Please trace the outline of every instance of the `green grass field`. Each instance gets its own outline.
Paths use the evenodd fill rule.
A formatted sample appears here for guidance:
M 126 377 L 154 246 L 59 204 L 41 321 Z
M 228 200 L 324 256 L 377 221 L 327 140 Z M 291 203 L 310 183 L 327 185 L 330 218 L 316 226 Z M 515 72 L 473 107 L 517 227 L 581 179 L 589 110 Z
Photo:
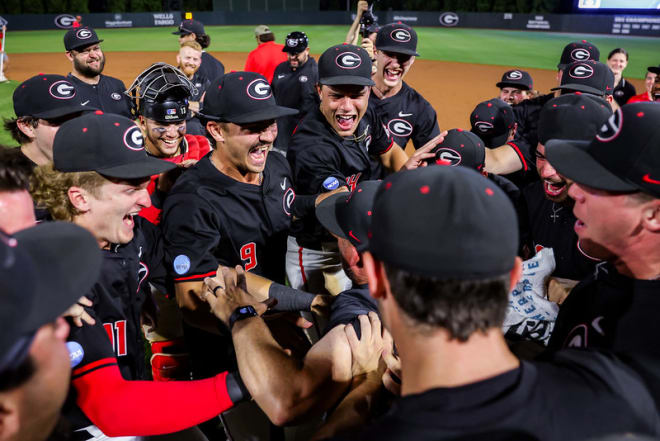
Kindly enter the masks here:
M 586 38 L 598 46 L 604 60 L 611 49 L 622 46 L 630 52 L 631 58 L 625 76 L 632 78 L 644 78 L 647 66 L 660 64 L 660 38 L 586 35 L 558 33 L 419 27 L 417 31 L 419 35 L 418 51 L 424 59 L 496 65 L 513 65 L 525 68 L 537 68 L 554 70 L 562 49 L 567 42 Z M 132 29 L 98 29 L 98 35 L 105 40 L 101 45 L 106 52 L 121 51 L 176 51 L 176 37 L 171 34 L 174 28 L 136 28 Z M 64 31 L 55 30 L 51 31 L 24 31 L 8 32 L 6 47 L 8 54 L 17 53 L 62 52 Z M 210 47 L 212 51 L 248 52 L 255 47 L 252 26 L 205 26 L 212 40 Z M 348 26 L 288 25 L 271 27 L 280 43 L 286 34 L 294 30 L 302 29 L 309 35 L 312 53 L 320 53 L 326 48 L 344 40 Z M 11 93 L 17 84 L 10 82 L 0 85 L 0 116 L 12 116 Z M 0 135 L 0 143 L 12 143 L 4 131 Z

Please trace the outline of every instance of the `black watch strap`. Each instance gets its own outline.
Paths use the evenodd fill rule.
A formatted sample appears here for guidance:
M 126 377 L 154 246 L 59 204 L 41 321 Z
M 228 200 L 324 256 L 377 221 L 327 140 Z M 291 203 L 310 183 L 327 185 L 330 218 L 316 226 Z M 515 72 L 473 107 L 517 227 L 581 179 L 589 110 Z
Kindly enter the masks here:
M 242 306 L 235 309 L 231 315 L 229 319 L 229 326 L 230 333 L 233 328 L 235 322 L 246 319 L 252 317 L 258 316 L 258 314 L 254 308 L 254 307 L 250 305 Z

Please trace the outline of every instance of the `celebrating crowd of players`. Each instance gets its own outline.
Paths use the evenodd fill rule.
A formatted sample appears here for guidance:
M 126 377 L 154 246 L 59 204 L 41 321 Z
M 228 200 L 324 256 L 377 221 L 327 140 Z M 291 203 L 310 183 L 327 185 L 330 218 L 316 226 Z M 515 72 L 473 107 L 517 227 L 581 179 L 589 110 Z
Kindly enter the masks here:
M 610 68 L 599 61 L 599 49 L 586 40 L 568 43 L 558 63 L 557 87 L 545 96 L 534 92 L 532 76 L 518 68 L 502 74 L 499 97 L 479 103 L 470 116 L 471 130 L 441 131 L 433 107 L 403 80 L 418 55 L 416 30 L 400 22 L 369 29 L 374 39 L 361 46 L 343 43 L 326 49 L 317 61 L 310 57 L 308 36 L 297 30 L 278 48 L 267 25 L 254 30 L 259 45 L 248 64 L 266 49 L 287 60 L 262 72 L 224 72 L 224 65 L 203 50 L 211 43 L 200 22 L 184 19 L 179 28 L 178 68 L 163 62 L 147 67 L 130 86 L 102 74 L 105 58 L 96 31 L 84 26 L 65 33 L 64 45 L 73 70 L 68 75 L 40 74 L 20 84 L 13 95 L 16 117 L 4 123 L 20 147 L 0 152 L 0 290 L 3 300 L 0 346 L 0 440 L 128 440 L 173 433 L 176 439 L 483 439 L 584 440 L 615 434 L 660 437 L 660 321 L 660 124 L 660 104 L 653 102 L 621 104 L 624 95 L 637 102 L 660 99 L 658 81 L 648 81 L 647 99 L 638 98 L 623 77 L 625 50 L 612 50 Z M 410 140 L 414 153 L 403 151 Z

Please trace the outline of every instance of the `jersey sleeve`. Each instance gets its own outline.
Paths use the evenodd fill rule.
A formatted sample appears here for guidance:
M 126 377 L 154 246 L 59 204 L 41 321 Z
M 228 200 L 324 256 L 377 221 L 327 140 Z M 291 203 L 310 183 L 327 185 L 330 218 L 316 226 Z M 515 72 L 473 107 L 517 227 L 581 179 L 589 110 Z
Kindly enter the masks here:
M 292 166 L 294 175 L 296 194 L 305 195 L 310 195 L 337 189 L 346 182 L 346 177 L 340 170 L 340 159 L 335 147 L 324 143 L 312 145 L 303 149 L 295 156 L 295 160 Z
M 371 139 L 368 144 L 368 148 L 369 154 L 376 156 L 386 153 L 392 148 L 394 141 L 390 136 L 380 118 L 375 111 L 375 110 L 370 107 L 366 111 L 364 118 L 366 118 L 370 125 L 370 131 L 369 135 Z M 400 147 L 405 148 L 405 145 Z
M 427 142 L 440 133 L 440 131 L 437 120 L 437 114 L 430 104 L 424 99 L 420 97 L 419 107 L 421 111 L 418 111 L 413 130 L 413 135 L 412 139 L 415 149 L 419 149 Z M 400 147 L 405 148 L 405 145 Z
M 530 168 L 534 166 L 535 162 L 533 157 L 535 149 L 522 137 L 508 142 L 507 145 L 511 147 L 514 151 L 518 157 L 522 165 L 522 171 L 525 172 L 529 171 Z
M 140 256 L 142 262 L 147 265 L 148 274 L 147 275 L 147 280 L 158 288 L 162 292 L 166 291 L 166 284 L 167 272 L 164 259 L 164 244 L 162 232 L 159 226 L 152 223 L 143 218 L 139 218 L 138 223 L 141 232 L 144 236 L 144 246 L 142 249 L 143 256 Z
M 194 281 L 201 281 L 206 277 L 214 275 L 217 269 L 218 263 L 213 254 L 214 249 L 220 241 L 220 226 L 217 216 L 204 200 L 196 194 L 184 193 L 172 194 L 166 199 L 161 226 L 163 230 L 165 263 L 167 269 L 175 282 Z

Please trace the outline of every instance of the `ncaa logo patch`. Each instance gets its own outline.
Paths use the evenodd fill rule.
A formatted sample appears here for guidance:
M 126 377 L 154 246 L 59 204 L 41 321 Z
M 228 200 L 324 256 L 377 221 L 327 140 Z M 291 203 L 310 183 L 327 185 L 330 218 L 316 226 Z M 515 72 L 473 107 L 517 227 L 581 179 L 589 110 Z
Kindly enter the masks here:
M 84 28 L 76 32 L 76 37 L 79 39 L 87 39 L 91 37 L 92 36 L 92 32 L 88 29 Z
M 53 97 L 57 99 L 66 100 L 73 98 L 76 94 L 75 87 L 69 82 L 64 80 L 60 80 L 52 84 L 49 89 L 49 94 Z
M 77 342 L 73 341 L 70 341 L 65 344 L 69 353 L 70 362 L 71 368 L 76 367 L 83 360 L 84 356 L 84 351 L 81 345 Z
M 412 134 L 413 128 L 411 124 L 407 121 L 402 119 L 394 119 L 388 122 L 387 127 L 388 131 L 392 133 L 396 136 L 408 136 Z
M 442 26 L 450 27 L 455 26 L 459 23 L 459 18 L 457 14 L 453 12 L 446 12 L 442 14 L 441 14 L 439 18 L 439 21 Z
M 247 92 L 248 96 L 256 100 L 264 100 L 269 98 L 272 94 L 271 89 L 268 83 L 265 79 L 259 78 L 249 83 L 247 87 Z
M 110 96 L 112 99 L 117 101 L 121 100 L 121 95 L 119 93 L 115 92 L 113 92 Z
M 173 268 L 175 272 L 179 275 L 183 275 L 187 273 L 191 267 L 191 263 L 189 258 L 185 255 L 181 254 L 181 255 L 176 256 L 173 262 Z
M 591 57 L 590 52 L 585 49 L 581 48 L 577 48 L 572 51 L 570 55 L 573 60 L 578 61 L 586 61 L 590 59 Z
M 299 78 L 299 82 L 300 82 L 304 83 L 308 81 L 308 77 L 304 75 L 301 75 Z
M 475 127 L 482 133 L 486 133 L 493 129 L 494 128 L 493 124 L 485 121 L 479 121 L 475 123 Z
M 444 161 L 451 166 L 456 166 L 460 164 L 462 160 L 462 156 L 456 150 L 449 148 L 441 148 L 436 151 L 436 159 Z
M 291 216 L 291 208 L 296 196 L 294 191 L 290 186 L 286 191 L 283 197 L 283 209 L 287 216 Z
M 572 67 L 569 72 L 569 76 L 573 78 L 580 79 L 586 79 L 591 77 L 594 75 L 594 71 L 593 67 L 587 64 L 582 63 Z
M 339 186 L 339 181 L 336 177 L 330 176 L 323 181 L 322 185 L 325 189 L 330 190 L 336 190 Z
M 137 126 L 133 125 L 125 131 L 123 138 L 124 145 L 128 148 L 132 150 L 139 151 L 144 149 L 144 142 L 142 132 Z
M 55 25 L 59 28 L 65 29 L 69 29 L 71 28 L 74 21 L 76 20 L 74 16 L 67 14 L 63 14 L 56 16 L 54 20 Z
M 396 29 L 392 31 L 390 35 L 392 39 L 398 42 L 407 42 L 411 40 L 411 34 L 405 29 Z
M 352 52 L 346 52 L 341 54 L 336 57 L 335 61 L 338 66 L 343 69 L 354 69 L 360 66 L 362 62 L 361 58 L 356 54 Z
M 597 139 L 602 142 L 609 142 L 616 138 L 619 134 L 621 132 L 623 120 L 623 116 L 620 107 L 601 127 L 599 132 L 596 136 Z
M 517 80 L 522 79 L 523 76 L 521 72 L 516 70 L 513 71 L 508 73 L 507 76 L 508 79 Z

